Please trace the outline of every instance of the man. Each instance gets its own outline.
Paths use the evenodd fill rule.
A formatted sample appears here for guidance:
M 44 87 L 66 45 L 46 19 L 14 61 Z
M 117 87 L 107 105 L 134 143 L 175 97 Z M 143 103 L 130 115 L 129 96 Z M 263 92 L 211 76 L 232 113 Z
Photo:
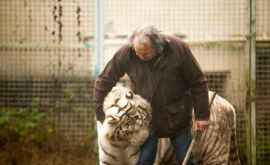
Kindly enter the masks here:
M 192 109 L 194 106 L 195 116 L 195 126 L 198 130 L 202 131 L 206 129 L 208 125 L 209 116 L 208 93 L 207 81 L 199 65 L 186 44 L 176 37 L 163 35 L 155 27 L 149 26 L 135 30 L 129 39 L 129 43 L 124 45 L 117 51 L 112 59 L 108 63 L 103 71 L 96 80 L 95 87 L 96 114 L 97 120 L 103 122 L 104 118 L 104 114 L 102 110 L 103 99 L 124 73 L 128 74 L 134 86 L 134 92 L 140 95 L 150 102 L 153 110 L 152 115 L 151 132 L 149 137 L 141 148 L 140 158 L 137 165 L 153 165 L 155 159 L 155 155 L 157 147 L 158 138 L 163 137 L 169 137 L 176 150 L 176 158 L 181 163 L 184 158 L 189 145 L 192 139 L 191 132 Z M 192 164 L 191 159 L 188 164 Z

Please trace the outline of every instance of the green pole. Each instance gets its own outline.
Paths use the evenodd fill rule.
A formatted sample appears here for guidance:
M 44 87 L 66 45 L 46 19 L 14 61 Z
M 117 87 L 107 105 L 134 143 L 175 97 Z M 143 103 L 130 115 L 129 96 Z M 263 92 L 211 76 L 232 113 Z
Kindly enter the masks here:
M 250 103 L 248 108 L 249 110 L 248 116 L 249 116 L 248 122 L 249 128 L 248 132 L 249 136 L 248 143 L 247 145 L 251 147 L 249 147 L 249 152 L 248 156 L 249 162 L 250 165 L 256 165 L 256 0 L 249 0 L 249 7 L 250 5 L 249 11 L 250 15 L 249 16 L 249 35 L 250 33 L 249 42 L 249 94 L 248 92 L 249 98 L 249 103 Z

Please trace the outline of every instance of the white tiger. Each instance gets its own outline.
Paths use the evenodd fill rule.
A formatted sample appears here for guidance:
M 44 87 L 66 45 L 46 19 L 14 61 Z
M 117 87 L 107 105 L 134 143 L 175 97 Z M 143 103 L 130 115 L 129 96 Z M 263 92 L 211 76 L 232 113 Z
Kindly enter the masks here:
M 105 120 L 102 124 L 98 122 L 98 140 L 100 165 L 135 165 L 138 159 L 140 151 L 140 147 L 145 141 L 149 134 L 148 130 L 151 118 L 151 106 L 141 97 L 133 93 L 129 88 L 117 85 L 108 94 L 105 99 L 103 108 L 105 115 Z M 207 165 L 236 165 L 240 164 L 236 146 L 236 115 L 233 106 L 223 98 L 217 95 L 213 101 L 210 113 L 210 126 L 207 131 L 204 132 L 201 137 L 196 143 L 193 152 L 193 154 L 200 164 Z M 171 165 L 176 164 L 172 145 L 170 145 L 169 139 L 163 138 L 159 140 L 159 142 L 155 165 Z M 209 92 L 209 101 L 212 97 L 214 92 Z
M 112 88 L 112 89 L 109 93 L 104 100 L 103 109 L 105 115 L 105 119 L 102 125 L 98 121 L 98 137 L 99 153 L 100 165 L 133 165 L 138 159 L 140 147 L 145 141 L 149 134 L 149 126 L 151 119 L 151 105 L 138 95 L 136 95 L 129 89 L 120 85 Z

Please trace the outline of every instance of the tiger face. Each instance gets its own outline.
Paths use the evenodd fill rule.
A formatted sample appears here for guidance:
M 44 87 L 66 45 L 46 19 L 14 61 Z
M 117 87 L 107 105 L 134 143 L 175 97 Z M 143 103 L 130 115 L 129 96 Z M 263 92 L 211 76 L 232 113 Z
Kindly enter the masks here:
M 105 119 L 103 125 L 103 129 L 106 133 L 106 138 L 113 143 L 114 142 L 118 142 L 120 141 L 135 145 L 139 145 L 144 142 L 148 135 L 148 131 L 151 118 L 151 107 L 149 103 L 141 97 L 128 88 L 124 87 L 120 85 L 113 87 L 113 88 L 105 98 L 103 108 L 105 115 Z M 141 140 L 135 140 L 139 138 Z

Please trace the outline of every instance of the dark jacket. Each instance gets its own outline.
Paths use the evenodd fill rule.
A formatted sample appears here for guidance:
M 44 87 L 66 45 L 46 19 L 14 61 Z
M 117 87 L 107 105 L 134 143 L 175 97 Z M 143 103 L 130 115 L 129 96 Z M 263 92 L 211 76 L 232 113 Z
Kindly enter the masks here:
M 96 104 L 96 114 L 97 120 L 102 121 L 104 120 L 104 114 L 102 110 L 103 99 L 120 78 L 126 73 L 128 74 L 135 88 L 135 93 L 140 95 L 149 101 L 153 109 L 152 130 L 160 137 L 169 137 L 177 135 L 183 129 L 191 125 L 191 120 L 192 106 L 194 106 L 195 114 L 195 118 L 198 120 L 209 120 L 208 92 L 207 81 L 199 65 L 195 59 L 187 45 L 177 38 L 170 36 L 166 36 L 166 44 L 162 54 L 157 55 L 156 57 L 149 61 L 142 61 L 136 56 L 133 48 L 128 45 L 125 45 L 119 49 L 96 80 L 95 85 L 94 93 Z

